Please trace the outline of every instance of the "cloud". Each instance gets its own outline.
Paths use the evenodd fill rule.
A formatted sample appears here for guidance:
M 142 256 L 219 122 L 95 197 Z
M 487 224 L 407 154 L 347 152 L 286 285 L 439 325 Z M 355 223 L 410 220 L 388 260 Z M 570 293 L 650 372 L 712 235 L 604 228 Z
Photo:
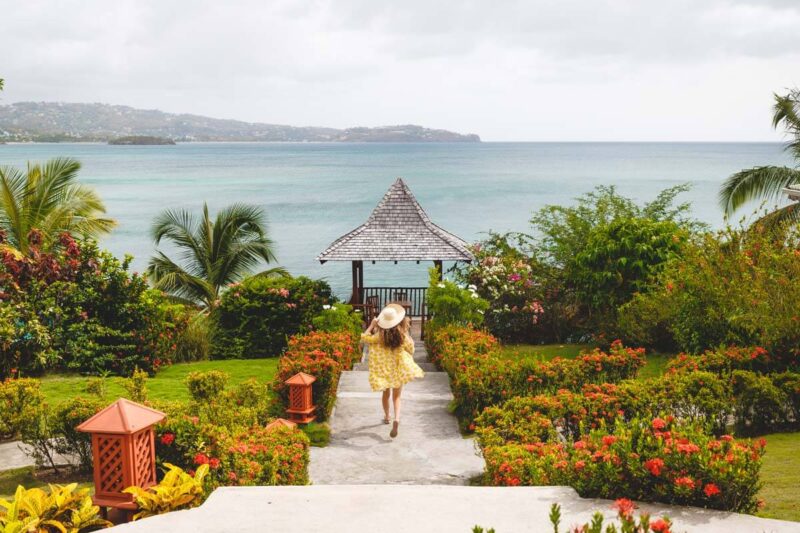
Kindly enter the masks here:
M 0 1 L 0 11 L 4 14 L 0 36 L 0 76 L 7 78 L 4 100 L 100 101 L 255 121 L 327 126 L 371 125 L 412 122 L 478 133 L 489 139 L 672 139 L 676 138 L 775 139 L 768 117 L 771 93 L 795 84 L 800 50 L 800 3 L 788 0 L 729 0 L 646 2 L 635 0 L 486 0 L 381 2 L 373 0 L 301 0 L 201 2 L 193 1 L 120 0 L 112 2 L 98 0 Z

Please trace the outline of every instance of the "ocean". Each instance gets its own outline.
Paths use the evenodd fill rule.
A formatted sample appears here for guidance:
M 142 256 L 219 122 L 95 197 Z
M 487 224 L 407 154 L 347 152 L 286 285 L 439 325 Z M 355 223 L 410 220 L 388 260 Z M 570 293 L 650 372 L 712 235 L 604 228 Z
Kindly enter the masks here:
M 328 279 L 338 296 L 347 296 L 350 284 L 350 263 L 318 263 L 314 258 L 335 239 L 362 223 L 395 179 L 402 176 L 434 222 L 467 240 L 479 240 L 486 231 L 529 231 L 531 213 L 548 204 L 572 204 L 575 197 L 600 185 L 615 185 L 619 192 L 640 201 L 650 201 L 661 189 L 688 182 L 693 188 L 681 198 L 691 203 L 694 216 L 716 228 L 725 224 L 717 199 L 719 185 L 732 173 L 751 166 L 792 164 L 780 143 L 527 143 L 357 144 L 190 143 L 171 146 L 116 146 L 83 144 L 0 144 L 0 165 L 25 166 L 27 161 L 44 161 L 55 156 L 70 156 L 82 161 L 81 181 L 96 188 L 119 226 L 100 243 L 118 256 L 133 254 L 133 270 L 143 270 L 155 247 L 148 234 L 153 219 L 162 209 L 182 207 L 200 213 L 204 200 L 212 211 L 237 201 L 262 206 L 268 217 L 270 234 L 276 245 L 278 263 L 293 273 Z M 426 286 L 427 264 L 365 264 L 365 286 Z M 741 214 L 751 214 L 757 205 Z

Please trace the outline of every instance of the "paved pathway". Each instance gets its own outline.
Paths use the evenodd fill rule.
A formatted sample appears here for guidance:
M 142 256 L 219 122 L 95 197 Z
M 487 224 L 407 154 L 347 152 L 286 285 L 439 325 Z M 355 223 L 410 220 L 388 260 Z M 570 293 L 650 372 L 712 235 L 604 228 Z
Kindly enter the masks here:
M 571 526 L 588 522 L 594 511 L 602 511 L 609 520 L 614 516 L 610 500 L 580 499 L 572 488 L 564 487 L 489 487 L 368 485 L 332 486 L 315 485 L 304 487 L 228 487 L 217 489 L 200 508 L 170 513 L 113 528 L 118 532 L 163 533 L 258 533 L 267 531 L 293 533 L 469 533 L 474 525 L 496 528 L 497 533 L 538 533 L 552 531 L 548 517 L 551 503 L 560 503 L 562 508 L 562 533 Z M 643 504 L 640 509 L 658 517 L 667 513 L 675 522 L 674 533 L 798 533 L 800 523 L 756 518 L 752 516 L 693 508 Z
M 415 381 L 404 387 L 400 429 L 398 437 L 394 440 L 389 437 L 390 426 L 382 423 L 383 414 L 380 402 L 380 394 L 370 391 L 366 362 L 361 363 L 352 371 L 343 373 L 338 389 L 336 405 L 331 421 L 332 436 L 330 445 L 325 448 L 311 448 L 310 476 L 313 484 L 466 484 L 469 479 L 480 474 L 483 468 L 483 459 L 477 454 L 472 439 L 464 439 L 459 432 L 456 419 L 447 409 L 452 397 L 447 374 L 439 371 L 428 361 L 424 343 L 416 341 L 415 359 L 426 372 L 425 379 Z

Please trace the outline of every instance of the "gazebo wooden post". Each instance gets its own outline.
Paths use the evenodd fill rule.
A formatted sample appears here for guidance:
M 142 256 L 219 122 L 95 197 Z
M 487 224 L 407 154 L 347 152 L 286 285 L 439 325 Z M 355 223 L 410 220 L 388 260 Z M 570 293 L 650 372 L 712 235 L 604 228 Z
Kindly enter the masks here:
M 359 305 L 363 304 L 363 261 L 352 261 L 352 293 L 350 303 L 354 305 Z
M 443 261 L 441 260 L 434 260 L 434 265 L 438 272 L 439 281 L 443 281 Z

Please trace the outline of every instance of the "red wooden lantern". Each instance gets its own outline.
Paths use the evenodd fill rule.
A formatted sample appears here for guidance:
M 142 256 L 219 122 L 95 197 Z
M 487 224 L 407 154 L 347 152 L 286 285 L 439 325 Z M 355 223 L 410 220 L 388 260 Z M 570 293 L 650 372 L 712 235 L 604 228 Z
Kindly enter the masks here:
M 316 419 L 314 413 L 315 409 L 312 398 L 312 384 L 317 378 L 302 372 L 300 372 L 290 378 L 285 382 L 289 387 L 289 406 L 287 412 L 291 421 L 302 424 L 306 424 Z
M 78 426 L 77 431 L 91 433 L 95 491 L 92 502 L 102 508 L 109 507 L 127 511 L 136 510 L 132 495 L 121 492 L 126 488 L 132 486 L 146 488 L 156 484 L 155 441 L 153 426 L 167 416 L 163 413 L 124 399 L 119 399 Z
M 298 427 L 296 423 L 286 419 L 282 418 L 278 418 L 266 425 L 265 430 L 270 431 L 276 428 L 283 427 L 294 428 Z

